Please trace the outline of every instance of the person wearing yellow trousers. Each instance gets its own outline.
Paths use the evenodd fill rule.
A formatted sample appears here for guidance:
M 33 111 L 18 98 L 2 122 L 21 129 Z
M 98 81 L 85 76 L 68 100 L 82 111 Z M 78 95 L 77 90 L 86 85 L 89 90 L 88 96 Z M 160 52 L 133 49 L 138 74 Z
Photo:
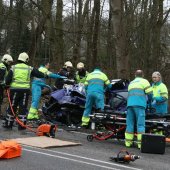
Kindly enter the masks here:
M 32 85 L 32 101 L 31 106 L 29 110 L 29 112 L 27 116 L 27 120 L 29 121 L 28 123 L 38 122 L 39 121 L 38 118 L 39 120 L 38 112 L 38 108 L 42 92 L 42 89 L 46 87 L 49 88 L 49 87 L 50 86 L 46 85 L 45 78 L 36 78 L 36 76 L 33 80 Z M 50 78 L 56 79 L 60 78 L 61 79 L 67 78 L 65 76 L 61 76 L 57 74 L 55 74 L 51 72 L 48 70 L 50 66 L 49 62 L 44 63 L 46 64 L 41 65 L 39 69 L 38 70 L 46 75 Z
M 146 94 L 148 97 L 148 102 L 151 102 L 152 98 L 152 89 L 149 82 L 145 79 L 143 77 L 143 71 L 141 70 L 137 70 L 135 73 L 135 79 L 132 81 L 130 83 L 128 87 L 128 92 L 127 107 L 126 126 L 125 139 L 125 143 L 126 147 L 131 147 L 133 143 L 134 137 L 134 131 L 135 123 L 136 121 L 137 131 L 137 141 L 138 147 L 140 150 L 141 146 L 141 142 L 142 134 L 145 133 L 145 110 L 147 105 L 147 101 Z
M 89 115 L 91 114 L 91 111 L 94 104 L 96 108 L 97 109 L 104 110 L 104 99 L 105 85 L 107 88 L 111 88 L 112 85 L 111 85 L 109 80 L 107 76 L 101 71 L 99 67 L 96 67 L 93 72 L 89 73 L 87 77 L 85 82 L 86 96 L 86 100 L 85 109 L 82 118 L 82 122 L 81 126 L 87 127 L 89 123 L 90 117 L 89 119 Z

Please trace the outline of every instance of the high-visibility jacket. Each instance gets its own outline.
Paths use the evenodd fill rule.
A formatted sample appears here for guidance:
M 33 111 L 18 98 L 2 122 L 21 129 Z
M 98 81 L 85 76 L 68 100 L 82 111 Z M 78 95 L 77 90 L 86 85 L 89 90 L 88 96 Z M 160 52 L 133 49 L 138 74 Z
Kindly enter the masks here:
M 132 81 L 130 83 L 128 87 L 128 94 L 127 107 L 132 106 L 140 106 L 146 108 L 147 104 L 147 100 L 146 95 L 148 95 L 152 93 L 152 89 L 149 82 L 146 79 L 137 77 L 138 78 L 136 78 Z
M 152 84 L 153 94 L 153 99 L 157 101 L 156 102 L 154 105 L 151 106 L 154 107 L 156 109 L 156 113 L 165 114 L 168 112 L 168 92 L 167 88 L 165 84 L 161 82 L 157 82 L 157 83 Z
M 5 82 L 5 77 L 6 77 L 8 73 L 7 68 L 4 63 L 0 63 L 0 71 L 1 69 L 0 74 L 0 84 L 4 84 Z
M 18 63 L 20 64 L 13 65 L 11 68 L 11 69 L 13 72 L 13 76 L 12 81 L 10 85 L 10 88 L 19 89 L 29 89 L 30 87 L 30 79 L 31 73 L 33 69 L 33 67 L 29 66 L 24 63 Z
M 76 79 L 77 83 L 85 83 L 87 76 L 89 74 L 86 70 L 85 75 L 86 76 L 82 77 L 78 74 L 78 70 L 76 73 Z
M 56 79 L 60 78 L 64 78 L 63 77 L 57 74 L 50 72 L 46 67 L 42 66 L 40 66 L 40 68 L 38 70 L 46 75 L 48 75 L 48 77 Z M 47 79 L 43 78 L 37 78 L 35 77 L 33 81 L 33 83 L 34 83 L 44 86 L 45 85 L 46 87 L 46 85 L 45 82 L 46 84 L 45 80 Z
M 48 75 L 52 73 L 49 71 L 47 71 L 49 70 L 45 67 L 41 66 L 38 70 L 46 75 Z M 46 79 L 44 78 L 37 78 L 35 76 L 33 82 L 36 82 L 37 84 L 41 83 L 39 84 L 43 83 L 44 84 Z
M 87 93 L 92 92 L 104 93 L 104 87 L 105 85 L 110 86 L 111 86 L 110 81 L 106 75 L 98 69 L 95 69 L 93 72 L 89 73 L 84 84 L 85 84 L 85 87 L 87 91 Z

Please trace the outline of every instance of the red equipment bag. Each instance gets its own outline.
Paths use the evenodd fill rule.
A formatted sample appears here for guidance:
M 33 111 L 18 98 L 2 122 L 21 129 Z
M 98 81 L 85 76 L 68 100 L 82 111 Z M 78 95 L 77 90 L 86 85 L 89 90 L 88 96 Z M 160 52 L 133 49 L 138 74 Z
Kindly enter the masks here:
M 0 158 L 3 159 L 8 159 L 16 157 L 20 157 L 21 155 L 22 149 L 20 145 L 16 142 L 11 140 L 7 140 L 9 141 L 0 141 Z

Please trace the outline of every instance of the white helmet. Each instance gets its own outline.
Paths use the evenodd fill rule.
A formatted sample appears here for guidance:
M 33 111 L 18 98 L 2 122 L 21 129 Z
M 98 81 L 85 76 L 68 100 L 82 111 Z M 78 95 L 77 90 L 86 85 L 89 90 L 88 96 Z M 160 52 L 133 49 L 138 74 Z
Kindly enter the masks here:
M 64 67 L 67 67 L 65 68 L 69 67 L 73 67 L 72 63 L 70 61 L 66 61 L 68 62 L 65 62 Z
M 4 63 L 8 64 L 8 62 L 13 62 L 13 58 L 8 54 L 5 54 L 2 58 L 2 62 L 6 62 Z
M 20 53 L 18 59 L 18 60 L 22 61 L 26 63 L 29 61 L 29 57 L 27 53 L 23 52 L 24 53 Z
M 81 69 L 84 68 L 84 63 L 80 62 L 77 64 L 77 69 Z

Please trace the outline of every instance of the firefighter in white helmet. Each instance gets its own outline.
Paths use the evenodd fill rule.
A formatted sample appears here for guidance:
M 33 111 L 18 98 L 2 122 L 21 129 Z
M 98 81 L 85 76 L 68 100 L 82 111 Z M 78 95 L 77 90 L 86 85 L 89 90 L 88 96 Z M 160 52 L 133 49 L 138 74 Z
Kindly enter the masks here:
M 2 118 L 1 106 L 3 101 L 5 82 L 5 77 L 7 76 L 8 72 L 9 69 L 13 61 L 13 58 L 10 56 L 12 55 L 6 54 L 2 57 L 1 61 L 2 61 L 0 64 L 0 118 Z
M 80 62 L 77 64 L 76 78 L 76 82 L 79 83 L 83 83 L 84 85 L 87 76 L 88 74 L 88 73 L 85 68 L 84 63 Z
M 73 65 L 70 61 L 68 61 L 64 63 L 63 68 L 60 69 L 58 73 L 60 76 L 64 76 L 68 78 L 68 79 L 72 79 L 75 80 L 75 73 Z M 64 82 L 62 79 L 57 79 L 55 83 L 56 88 L 59 89 L 63 88 Z
M 68 62 L 65 62 L 63 67 L 66 68 L 72 68 L 73 66 L 71 62 L 70 61 L 66 61 Z
M 29 57 L 27 53 L 24 52 L 20 54 L 18 58 L 17 64 L 13 65 L 10 70 L 6 78 L 6 85 L 9 86 L 10 94 L 10 98 L 14 112 L 16 113 L 17 107 L 19 106 L 18 114 L 18 118 L 25 124 L 26 124 L 26 118 L 27 110 L 28 100 L 30 93 L 30 82 L 31 76 L 37 77 L 40 78 L 44 78 L 49 77 L 44 74 L 31 66 L 28 65 Z M 14 117 L 11 110 L 10 106 L 9 105 L 6 113 L 6 117 L 4 118 L 3 125 L 4 128 L 12 129 L 12 128 L 14 121 Z M 18 130 L 24 130 L 25 128 L 21 127 L 23 126 L 18 125 Z

